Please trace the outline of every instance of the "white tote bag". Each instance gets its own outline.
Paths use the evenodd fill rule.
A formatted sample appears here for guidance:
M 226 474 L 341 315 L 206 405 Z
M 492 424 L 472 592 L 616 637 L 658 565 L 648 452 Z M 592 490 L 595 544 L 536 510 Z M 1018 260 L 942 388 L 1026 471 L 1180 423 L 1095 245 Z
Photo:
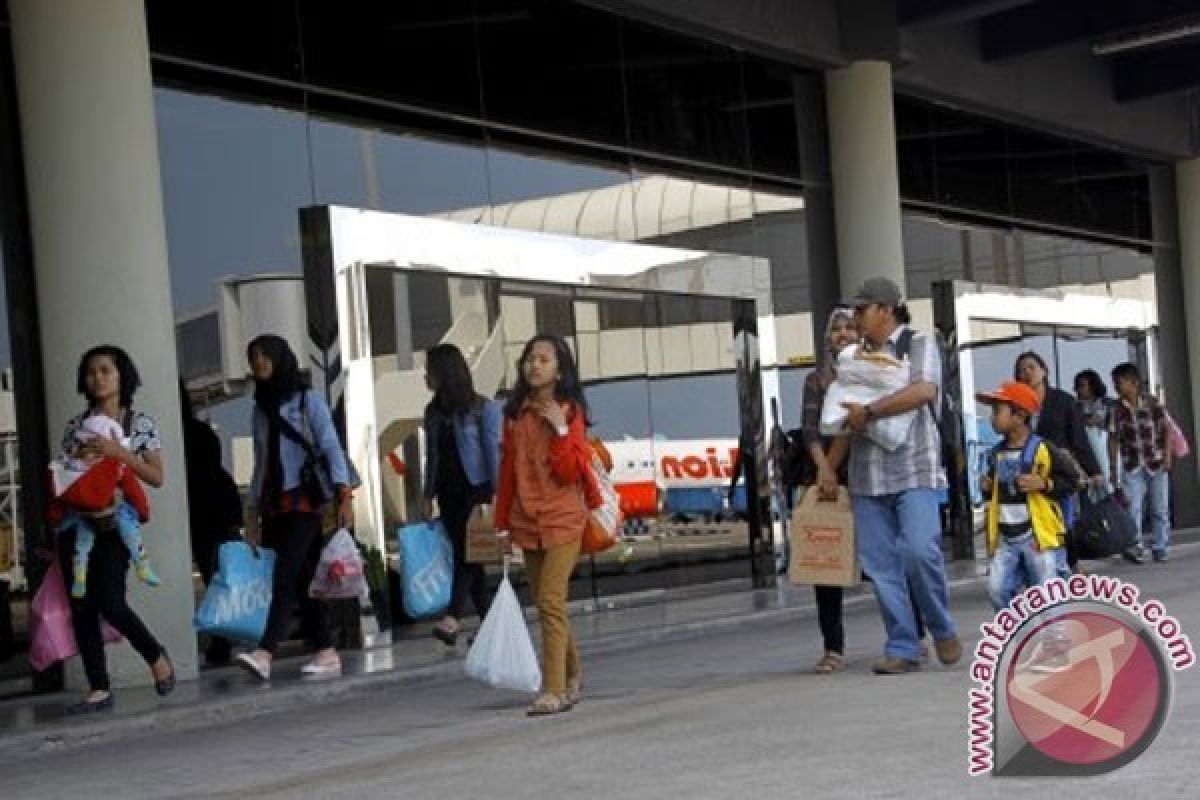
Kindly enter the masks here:
M 508 577 L 508 564 L 506 558 L 504 575 L 491 606 L 466 657 L 465 670 L 468 676 L 495 688 L 529 692 L 537 692 L 541 685 L 541 674 L 538 660 L 521 607 Z

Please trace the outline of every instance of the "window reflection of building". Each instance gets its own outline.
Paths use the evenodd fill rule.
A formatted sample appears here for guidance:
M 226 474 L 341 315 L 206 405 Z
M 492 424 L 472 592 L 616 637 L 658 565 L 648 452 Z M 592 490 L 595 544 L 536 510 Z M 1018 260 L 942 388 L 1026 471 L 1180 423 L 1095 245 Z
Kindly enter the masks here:
M 778 397 L 784 427 L 799 425 L 801 384 L 814 356 L 812 290 L 826 263 L 810 263 L 805 185 L 798 152 L 798 118 L 809 113 L 797 85 L 808 73 L 575 4 L 517 3 L 509 15 L 452 1 L 450 8 L 371 12 L 379 27 L 366 31 L 316 3 L 302 6 L 303 38 L 294 19 L 277 21 L 282 51 L 258 54 L 238 68 L 291 83 L 264 91 L 270 106 L 200 96 L 223 78 L 204 74 L 202 53 L 187 52 L 179 24 L 189 15 L 150 14 L 159 57 L 159 123 L 176 302 L 181 312 L 191 312 L 220 275 L 299 270 L 301 247 L 295 232 L 296 207 L 332 203 L 609 242 L 648 243 L 691 251 L 700 257 L 647 271 L 638 280 L 641 288 L 733 293 L 748 283 L 757 304 L 766 393 Z M 935 280 L 963 278 L 1020 286 L 1062 285 L 1152 299 L 1151 260 L 1139 249 L 1146 240 L 1145 181 L 1138 165 L 1099 150 L 899 96 L 895 98 L 908 284 L 918 325 L 930 325 L 929 285 Z M 421 404 L 422 352 L 447 332 L 495 368 L 483 386 L 511 382 L 518 345 L 539 329 L 568 336 L 598 407 L 597 430 L 613 436 L 695 438 L 737 436 L 736 420 L 678 413 L 698 407 L 694 398 L 736 398 L 730 355 L 718 345 L 728 336 L 727 323 L 703 320 L 704 309 L 501 292 L 482 298 L 469 280 L 434 288 L 413 274 L 407 307 L 368 269 L 369 288 L 357 299 L 367 310 L 376 369 L 405 419 Z M 244 398 L 215 407 L 212 414 L 225 430 L 244 435 L 249 414 Z M 386 50 L 387 69 L 362 69 Z M 1084 180 L 1092 173 L 1125 174 L 1110 181 Z M 1048 180 L 1056 186 L 1053 198 L 1034 190 Z M 501 336 L 486 341 L 481 332 L 500 324 Z M 1084 238 L 1097 233 L 1110 239 L 1101 246 Z M 346 85 L 367 74 L 370 86 Z M 639 317 L 656 323 L 639 331 Z

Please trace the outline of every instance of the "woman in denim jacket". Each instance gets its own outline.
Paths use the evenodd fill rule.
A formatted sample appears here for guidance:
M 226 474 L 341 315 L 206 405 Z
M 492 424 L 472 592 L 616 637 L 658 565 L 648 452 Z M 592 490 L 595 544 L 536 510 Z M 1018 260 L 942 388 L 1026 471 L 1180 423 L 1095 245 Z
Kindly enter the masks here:
M 353 528 L 353 513 L 349 467 L 325 401 L 303 382 L 295 355 L 284 338 L 267 333 L 251 341 L 246 352 L 255 382 L 255 408 L 253 414 L 254 463 L 247 516 L 247 539 L 276 551 L 271 603 L 265 631 L 256 651 L 238 656 L 238 664 L 263 680 L 268 680 L 274 651 L 286 634 L 295 605 L 300 602 L 305 631 L 317 651 L 313 660 L 301 669 L 306 674 L 334 674 L 342 669 L 337 651 L 333 648 L 323 606 L 307 593 L 323 547 L 322 526 L 323 509 L 330 499 L 337 503 L 338 525 Z M 315 466 L 320 488 L 302 483 L 302 469 L 309 458 L 309 447 L 289 436 L 288 426 L 308 442 L 324 462 Z
M 455 563 L 451 604 L 442 620 L 433 627 L 433 635 L 448 646 L 456 644 L 459 620 L 466 612 L 469 599 L 482 619 L 486 614 L 490 603 L 483 565 L 467 563 L 465 557 L 466 531 L 469 518 L 475 506 L 491 502 L 498 474 L 501 416 L 498 404 L 476 393 L 469 368 L 460 350 L 452 344 L 440 344 L 429 350 L 426 360 L 426 382 L 434 397 L 423 413 L 426 438 L 422 514 L 427 519 L 432 516 L 432 501 L 436 498 L 441 518 L 452 543 Z

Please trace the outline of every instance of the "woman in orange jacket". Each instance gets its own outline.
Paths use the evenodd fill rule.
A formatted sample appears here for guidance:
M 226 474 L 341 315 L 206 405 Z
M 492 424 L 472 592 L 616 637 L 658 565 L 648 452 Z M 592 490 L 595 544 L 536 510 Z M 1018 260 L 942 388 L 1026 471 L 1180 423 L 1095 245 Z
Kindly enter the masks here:
M 496 508 L 496 530 L 510 534 L 514 543 L 522 549 L 531 590 L 537 607 L 542 637 L 542 689 L 527 713 L 531 715 L 553 714 L 571 709 L 580 699 L 582 680 L 580 660 L 567 615 L 568 584 L 579 555 L 582 536 L 590 511 L 601 503 L 590 465 L 590 446 L 586 440 L 587 408 L 574 359 L 563 338 L 538 334 L 526 344 L 518 364 L 518 381 L 505 407 L 505 420 Z

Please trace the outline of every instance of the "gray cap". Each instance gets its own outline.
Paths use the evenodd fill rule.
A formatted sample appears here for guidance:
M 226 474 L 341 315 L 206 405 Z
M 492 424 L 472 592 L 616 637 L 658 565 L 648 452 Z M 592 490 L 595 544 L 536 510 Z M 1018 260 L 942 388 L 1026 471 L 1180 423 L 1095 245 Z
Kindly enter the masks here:
M 881 277 L 877 277 L 866 280 L 854 295 L 843 303 L 852 308 L 872 304 L 880 304 L 892 307 L 901 305 L 903 300 L 901 291 L 897 285 L 889 279 Z

